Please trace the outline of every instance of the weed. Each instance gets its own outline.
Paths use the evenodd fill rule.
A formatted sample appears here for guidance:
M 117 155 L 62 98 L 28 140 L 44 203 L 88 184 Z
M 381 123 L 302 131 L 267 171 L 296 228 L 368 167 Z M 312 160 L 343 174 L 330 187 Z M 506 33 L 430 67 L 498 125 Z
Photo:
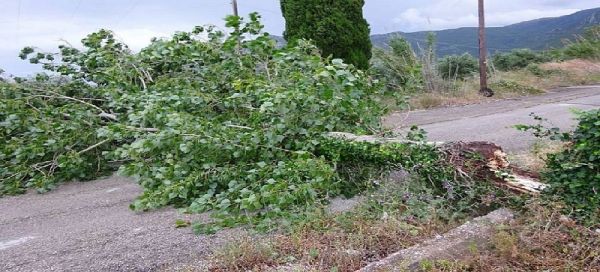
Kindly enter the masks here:
M 543 90 L 530 86 L 519 83 L 515 81 L 507 80 L 499 80 L 492 83 L 491 86 L 494 90 L 504 92 L 520 93 L 520 94 L 524 95 L 539 94 L 544 92 Z
M 278 254 L 268 242 L 262 242 L 247 236 L 236 239 L 235 243 L 227 244 L 226 246 L 215 252 L 213 265 L 211 267 L 210 271 L 238 271 L 261 270 L 271 267 L 277 266 L 280 262 Z
M 441 95 L 433 94 L 421 94 L 423 95 L 419 95 L 416 99 L 418 107 L 419 108 L 428 109 L 437 107 L 441 106 L 444 102 L 444 100 L 439 96 Z

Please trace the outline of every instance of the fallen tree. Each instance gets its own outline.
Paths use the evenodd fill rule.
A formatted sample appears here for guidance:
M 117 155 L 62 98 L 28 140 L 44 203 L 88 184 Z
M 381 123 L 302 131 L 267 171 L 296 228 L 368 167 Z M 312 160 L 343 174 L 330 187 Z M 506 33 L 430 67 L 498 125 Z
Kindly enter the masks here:
M 138 53 L 133 53 L 107 30 L 92 33 L 82 41 L 84 50 L 62 45 L 59 53 L 41 53 L 32 48 L 24 48 L 21 57 L 63 76 L 58 78 L 40 75 L 35 78 L 0 85 L 0 136 L 6 143 L 0 146 L 0 194 L 19 194 L 32 187 L 44 192 L 63 182 L 74 180 L 91 180 L 119 168 L 121 174 L 134 177 L 143 189 L 142 195 L 131 204 L 132 209 L 142 211 L 172 205 L 191 213 L 212 212 L 216 220 L 210 224 L 196 224 L 195 229 L 200 232 L 213 232 L 221 228 L 249 224 L 265 229 L 277 228 L 285 222 L 304 218 L 308 213 L 318 211 L 335 195 L 351 196 L 376 186 L 373 178 L 391 169 L 406 169 L 434 201 L 449 198 L 456 213 L 467 213 L 487 195 L 493 198 L 495 189 L 456 174 L 456 168 L 445 160 L 446 155 L 439 146 L 421 144 L 423 137 L 413 131 L 406 142 L 390 144 L 360 143 L 332 139 L 326 135 L 337 130 L 358 134 L 381 133 L 381 118 L 385 111 L 378 99 L 381 89 L 366 73 L 338 60 L 324 59 L 308 41 L 280 49 L 264 32 L 256 14 L 252 14 L 248 22 L 236 17 L 228 17 L 229 36 L 212 28 L 197 27 L 192 32 L 179 32 L 169 39 L 156 40 Z
M 456 172 L 466 178 L 473 179 L 484 182 L 492 182 L 498 186 L 504 187 L 516 192 L 537 195 L 547 187 L 547 185 L 539 181 L 539 174 L 532 173 L 511 165 L 507 158 L 507 155 L 500 146 L 489 142 L 456 142 L 452 143 L 436 142 L 419 142 L 402 138 L 393 137 L 389 138 L 366 135 L 360 136 L 349 133 L 335 132 L 329 134 L 332 138 L 342 139 L 350 141 L 371 143 L 378 144 L 419 144 L 428 145 L 439 149 L 445 154 L 444 158 L 449 164 L 453 166 Z

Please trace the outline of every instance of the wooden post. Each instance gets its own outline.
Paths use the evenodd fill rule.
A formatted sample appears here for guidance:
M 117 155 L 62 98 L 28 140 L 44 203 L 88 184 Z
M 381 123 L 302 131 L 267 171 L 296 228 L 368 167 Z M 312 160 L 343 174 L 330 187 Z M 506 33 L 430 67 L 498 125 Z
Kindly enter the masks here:
M 239 16 L 238 11 L 237 0 L 232 0 L 233 11 L 235 16 Z
M 480 77 L 480 93 L 486 97 L 490 97 L 494 95 L 493 91 L 488 87 L 487 80 L 487 50 L 486 46 L 485 25 L 485 21 L 484 0 L 478 0 L 479 6 L 479 55 Z

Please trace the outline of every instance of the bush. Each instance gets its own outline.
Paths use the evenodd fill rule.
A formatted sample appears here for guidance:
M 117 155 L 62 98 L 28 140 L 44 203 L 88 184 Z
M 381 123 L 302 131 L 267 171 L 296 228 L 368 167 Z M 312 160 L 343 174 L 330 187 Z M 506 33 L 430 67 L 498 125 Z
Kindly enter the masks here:
M 524 95 L 537 94 L 545 93 L 540 89 L 530 86 L 519 83 L 515 81 L 507 80 L 499 80 L 490 84 L 490 87 L 500 92 L 516 93 L 520 93 Z
M 547 169 L 543 174 L 544 180 L 550 184 L 550 188 L 548 192 L 558 197 L 564 201 L 576 216 L 589 223 L 600 224 L 600 110 L 595 110 L 583 113 L 579 117 L 579 123 L 575 131 L 563 139 L 570 141 L 571 145 L 564 151 L 557 154 L 550 155 L 547 164 Z
M 386 51 L 378 48 L 374 49 L 374 58 L 371 60 L 373 73 L 379 78 L 384 80 L 388 90 L 396 90 L 408 92 L 413 92 L 422 89 L 423 83 L 422 68 L 410 44 L 404 38 L 398 37 L 390 39 L 390 51 Z
M 600 225 L 600 109 L 579 113 L 579 124 L 573 133 L 562 133 L 556 128 L 546 128 L 541 125 L 531 126 L 517 126 L 522 130 L 531 130 L 538 137 L 548 137 L 569 142 L 565 150 L 555 154 L 550 154 L 547 161 L 546 168 L 542 173 L 543 180 L 549 184 L 549 189 L 545 190 L 546 195 L 551 196 L 564 202 L 567 206 L 567 213 L 576 217 L 583 222 L 592 225 Z M 544 121 L 542 117 L 536 117 L 537 120 Z
M 478 60 L 469 54 L 464 54 L 462 55 L 455 55 L 447 56 L 440 60 L 438 64 L 438 71 L 444 79 L 456 79 L 463 80 L 467 77 L 469 77 L 477 73 L 478 69 Z
M 575 42 L 568 42 L 563 51 L 565 56 L 571 58 L 596 59 L 600 59 L 600 26 L 595 26 L 587 29 L 583 36 L 577 38 Z
M 502 53 L 496 54 L 492 57 L 492 61 L 495 68 L 499 70 L 506 71 L 521 69 L 526 67 L 531 64 L 546 62 L 551 60 L 551 58 L 544 54 L 538 53 L 528 49 L 515 49 L 508 53 Z

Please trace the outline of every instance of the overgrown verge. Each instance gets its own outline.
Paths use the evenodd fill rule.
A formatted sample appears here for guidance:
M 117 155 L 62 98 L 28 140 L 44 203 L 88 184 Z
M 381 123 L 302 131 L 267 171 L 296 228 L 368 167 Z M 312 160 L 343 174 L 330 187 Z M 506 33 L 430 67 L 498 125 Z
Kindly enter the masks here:
M 546 127 L 544 118 L 533 115 L 540 123 L 536 125 L 518 125 L 518 129 L 531 132 L 537 137 L 563 141 L 567 143 L 562 151 L 547 156 L 546 167 L 542 172 L 542 179 L 549 184 L 546 194 L 551 201 L 559 200 L 565 204 L 565 213 L 576 218 L 581 222 L 590 226 L 600 226 L 600 128 L 600 110 L 592 110 L 578 113 L 579 124 L 574 132 L 560 132 L 558 128 Z
M 380 79 L 387 83 L 388 94 L 409 97 L 409 105 L 411 109 L 428 108 L 476 103 L 484 100 L 479 93 L 478 65 L 476 59 L 468 55 L 453 55 L 438 59 L 435 53 L 435 36 L 430 34 L 427 41 L 427 47 L 415 52 L 401 36 L 390 40 L 390 51 L 376 50 L 372 61 L 374 73 Z M 545 51 L 534 51 L 526 49 L 518 49 L 508 52 L 495 53 L 489 61 L 488 73 L 490 86 L 495 92 L 497 98 L 512 98 L 543 93 L 546 90 L 567 86 L 593 84 L 600 82 L 599 45 L 600 37 L 598 27 L 590 27 L 584 34 L 565 41 L 564 47 Z M 406 110 L 405 106 L 395 110 Z
M 527 205 L 525 210 L 515 221 L 508 225 L 499 227 L 493 239 L 491 248 L 474 248 L 471 255 L 459 260 L 426 261 L 421 264 L 423 271 L 559 271 L 599 271 L 600 263 L 600 256 L 597 249 L 600 245 L 600 234 L 592 229 L 585 228 L 568 218 L 560 214 L 562 209 L 559 205 L 549 206 L 534 202 Z
M 303 271 L 354 271 L 373 261 L 383 258 L 394 252 L 413 245 L 441 233 L 471 217 L 486 213 L 504 205 L 520 202 L 520 197 L 492 184 L 486 177 L 489 170 L 480 170 L 488 161 L 476 155 L 458 154 L 453 150 L 445 150 L 431 145 L 419 144 L 352 142 L 333 140 L 323 145 L 323 154 L 337 162 L 341 173 L 349 174 L 345 180 L 370 181 L 364 202 L 357 208 L 341 214 L 328 214 L 321 209 L 309 214 L 302 220 L 298 220 L 288 228 L 282 228 L 274 237 L 244 238 L 233 241 L 230 245 L 216 251 L 210 259 L 212 271 L 268 271 L 276 269 L 291 270 L 295 267 Z M 409 138 L 416 141 L 423 140 L 422 135 L 414 129 Z M 457 170 L 455 164 L 458 157 L 470 159 L 462 164 L 461 170 Z M 404 178 L 394 170 L 400 168 L 408 171 L 408 177 Z
M 420 182 L 414 179 L 400 180 L 383 180 L 380 188 L 368 195 L 364 203 L 354 210 L 340 214 L 329 214 L 321 213 L 313 214 L 283 232 L 267 237 L 245 237 L 232 241 L 229 245 L 217 250 L 209 259 L 211 271 L 296 271 L 339 271 L 355 271 L 374 261 L 384 258 L 397 251 L 411 246 L 445 232 L 464 221 L 468 217 L 484 210 L 496 208 L 500 201 L 496 202 L 499 192 L 490 188 L 478 191 L 479 195 L 467 201 L 458 201 L 452 194 L 451 185 L 446 185 L 444 194 L 434 193 L 439 189 L 434 189 L 424 181 Z

